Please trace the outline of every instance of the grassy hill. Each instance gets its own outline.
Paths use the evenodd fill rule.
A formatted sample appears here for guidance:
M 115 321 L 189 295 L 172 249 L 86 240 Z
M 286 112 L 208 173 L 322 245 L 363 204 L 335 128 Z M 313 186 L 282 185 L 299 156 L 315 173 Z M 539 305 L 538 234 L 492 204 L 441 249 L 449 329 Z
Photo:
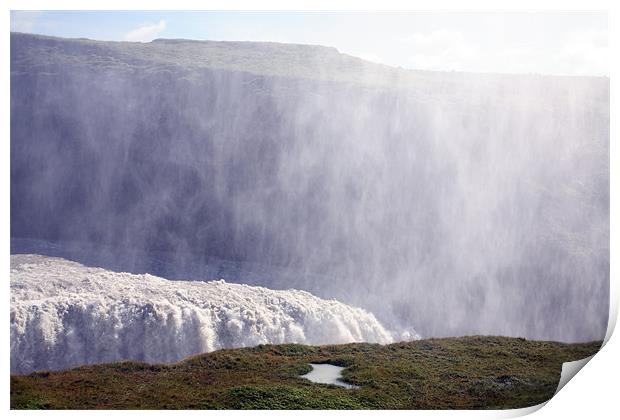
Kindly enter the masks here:
M 556 83 L 584 80 L 608 83 L 607 77 L 571 77 L 532 75 L 510 75 L 431 71 L 407 69 L 370 62 L 357 57 L 341 53 L 335 48 L 326 46 L 268 42 L 193 40 L 185 39 L 157 39 L 149 43 L 101 41 L 79 38 L 66 38 L 11 32 L 11 72 L 13 76 L 28 72 L 52 75 L 61 68 L 84 67 L 117 72 L 151 74 L 171 72 L 189 80 L 199 78 L 204 69 L 247 73 L 253 75 L 348 83 L 374 88 L 413 89 L 419 93 L 431 90 L 436 97 L 439 90 L 462 89 L 470 83 L 492 85 L 502 81 L 516 81 L 528 79 L 552 80 Z
M 223 350 L 191 357 L 175 364 L 161 365 L 133 362 L 124 362 L 80 367 L 72 370 L 53 372 L 38 372 L 25 376 L 11 376 L 11 409 L 435 409 L 516 408 L 536 405 L 552 397 L 559 381 L 562 363 L 585 358 L 599 350 L 600 342 L 574 344 L 534 341 L 516 338 L 474 336 L 470 337 L 425 340 L 382 345 L 359 343 L 342 345 L 310 346 L 293 344 L 281 345 L 263 345 L 252 348 Z M 310 370 L 309 362 L 334 364 L 347 367 L 342 374 L 346 381 L 358 385 L 360 389 L 346 389 L 331 385 L 316 384 L 299 377 Z
M 126 73 L 139 72 L 143 73 L 182 72 L 184 77 L 191 79 L 200 76 L 200 71 L 207 69 L 240 72 L 261 76 L 273 76 L 302 79 L 355 83 L 374 86 L 388 86 L 397 83 L 406 85 L 435 78 L 440 74 L 431 72 L 407 70 L 374 63 L 341 53 L 333 47 L 265 42 L 204 41 L 177 39 L 158 39 L 148 43 L 98 41 L 86 39 L 62 38 L 12 32 L 11 36 L 12 50 L 12 73 L 39 71 L 53 73 L 60 67 L 86 67 L 112 70 Z

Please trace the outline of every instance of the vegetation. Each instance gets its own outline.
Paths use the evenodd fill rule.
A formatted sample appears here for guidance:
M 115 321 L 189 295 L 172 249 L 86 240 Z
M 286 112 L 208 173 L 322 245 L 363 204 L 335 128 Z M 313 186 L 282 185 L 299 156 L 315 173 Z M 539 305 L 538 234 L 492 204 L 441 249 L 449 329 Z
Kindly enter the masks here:
M 396 82 L 406 85 L 422 80 L 432 80 L 436 73 L 401 69 L 365 61 L 359 58 L 340 53 L 333 47 L 265 42 L 204 41 L 171 39 L 160 39 L 147 43 L 98 41 L 81 38 L 74 39 L 11 32 L 12 53 L 12 73 L 18 74 L 24 70 L 52 75 L 63 68 L 87 67 L 124 73 L 166 73 L 190 80 L 196 78 L 206 69 L 239 72 L 261 76 L 269 76 L 353 83 L 365 85 L 387 87 Z
M 599 349 L 601 342 L 577 344 L 532 341 L 516 338 L 474 336 L 461 338 L 433 339 L 385 345 L 358 343 L 341 345 L 309 346 L 295 344 L 277 345 L 262 345 L 254 348 L 228 349 L 191 357 L 175 364 L 161 365 L 126 361 L 117 363 L 86 366 L 59 372 L 36 372 L 26 376 L 11 376 L 11 408 L 16 409 L 388 409 L 437 409 L 516 408 L 538 404 L 552 398 L 559 381 L 562 363 L 587 357 Z M 330 363 L 345 367 L 342 374 L 345 381 L 361 386 L 358 390 L 313 383 L 299 376 L 310 371 L 309 363 Z

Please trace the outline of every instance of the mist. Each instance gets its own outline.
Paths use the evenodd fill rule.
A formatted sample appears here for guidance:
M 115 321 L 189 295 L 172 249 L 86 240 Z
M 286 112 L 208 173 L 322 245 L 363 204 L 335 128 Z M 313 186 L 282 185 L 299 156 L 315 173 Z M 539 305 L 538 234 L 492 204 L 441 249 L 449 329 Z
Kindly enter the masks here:
M 424 337 L 492 334 L 561 341 L 599 340 L 605 335 L 609 301 L 609 78 L 426 72 L 405 70 L 370 63 L 325 47 L 267 43 L 207 42 L 160 40 L 143 44 L 72 40 L 11 33 L 11 223 L 12 253 L 35 247 L 82 262 L 93 262 L 105 268 L 191 280 L 215 267 L 232 266 L 227 281 L 255 284 L 275 289 L 299 289 L 369 310 L 389 329 L 414 329 Z

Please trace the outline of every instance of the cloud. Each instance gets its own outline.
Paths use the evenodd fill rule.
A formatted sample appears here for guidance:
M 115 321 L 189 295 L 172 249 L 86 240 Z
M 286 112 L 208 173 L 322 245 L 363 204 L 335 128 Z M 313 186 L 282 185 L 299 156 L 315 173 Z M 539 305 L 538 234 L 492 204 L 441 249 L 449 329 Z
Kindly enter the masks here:
M 125 41 L 138 42 L 148 42 L 153 40 L 159 34 L 166 29 L 166 20 L 161 20 L 156 24 L 147 24 L 139 27 L 127 33 L 124 37 Z
M 38 11 L 11 11 L 10 15 L 11 19 L 10 25 L 11 31 L 18 32 L 22 32 L 29 33 L 33 32 L 39 18 L 42 12 Z
M 403 39 L 412 54 L 408 60 L 407 65 L 414 68 L 428 70 L 466 70 L 476 63 L 479 53 L 478 48 L 466 40 L 461 33 L 442 29 L 427 33 L 416 33 Z
M 608 35 L 607 31 L 597 30 L 576 32 L 567 37 L 567 41 L 556 57 L 559 66 L 565 69 L 570 69 L 570 74 L 583 75 L 609 75 L 609 48 Z
M 507 73 L 531 73 L 565 75 L 608 75 L 610 50 L 607 30 L 589 30 L 570 33 L 561 41 L 550 47 L 540 43 L 503 44 L 498 48 L 474 44 L 458 32 L 443 29 L 427 33 L 415 33 L 399 40 L 404 46 L 406 53 L 406 66 L 414 69 L 448 71 L 463 71 Z

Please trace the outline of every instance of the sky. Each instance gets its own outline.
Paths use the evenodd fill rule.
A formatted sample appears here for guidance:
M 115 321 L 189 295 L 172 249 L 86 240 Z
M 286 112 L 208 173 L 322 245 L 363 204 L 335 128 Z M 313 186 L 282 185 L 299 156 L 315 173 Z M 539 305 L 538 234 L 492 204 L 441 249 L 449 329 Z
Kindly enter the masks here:
M 266 41 L 323 45 L 335 47 L 341 52 L 376 62 L 411 69 L 505 73 L 529 73 L 563 75 L 609 75 L 608 15 L 604 12 L 399 12 L 286 12 L 262 11 L 256 12 L 94 11 L 11 11 L 11 31 L 66 37 L 80 37 L 101 40 L 148 42 L 157 38 L 180 38 L 206 40 L 223 40 Z

